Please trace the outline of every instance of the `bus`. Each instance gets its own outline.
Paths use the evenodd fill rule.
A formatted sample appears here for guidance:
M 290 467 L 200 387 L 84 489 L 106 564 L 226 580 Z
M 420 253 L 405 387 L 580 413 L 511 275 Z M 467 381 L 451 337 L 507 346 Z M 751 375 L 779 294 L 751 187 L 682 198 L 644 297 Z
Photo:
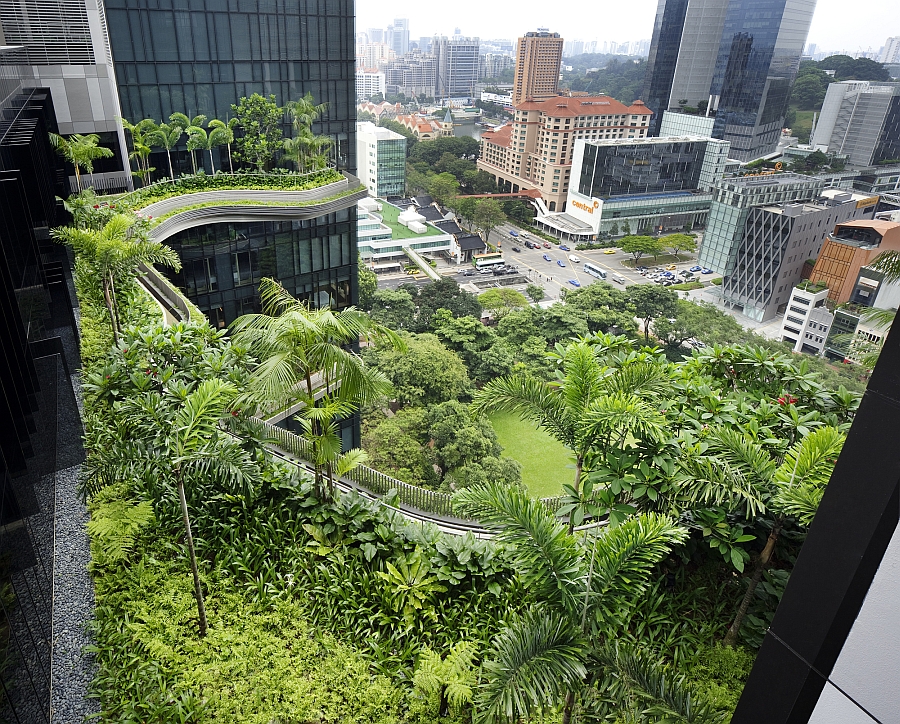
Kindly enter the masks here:
M 586 274 L 602 280 L 607 280 L 607 272 L 599 267 L 591 263 L 587 262 L 584 265 L 583 270 Z
M 490 268 L 504 265 L 505 262 L 500 252 L 493 253 L 475 254 L 472 259 L 476 269 Z

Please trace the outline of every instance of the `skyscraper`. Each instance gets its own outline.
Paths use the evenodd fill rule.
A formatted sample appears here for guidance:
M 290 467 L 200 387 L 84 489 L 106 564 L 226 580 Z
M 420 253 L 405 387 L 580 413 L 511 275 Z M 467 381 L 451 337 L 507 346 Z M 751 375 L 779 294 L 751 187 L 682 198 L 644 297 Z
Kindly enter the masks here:
M 513 106 L 529 100 L 540 101 L 557 96 L 560 68 L 564 42 L 559 33 L 551 33 L 546 29 L 540 28 L 535 32 L 529 32 L 518 39 L 512 99 Z
M 271 3 L 264 0 L 193 0 L 176 7 L 151 0 L 104 0 L 123 116 L 129 120 L 166 119 L 175 111 L 225 120 L 233 115 L 231 105 L 254 93 L 273 94 L 280 105 L 311 92 L 317 102 L 328 102 L 328 109 L 316 123 L 316 132 L 332 137 L 338 168 L 355 170 L 355 107 L 354 8 L 351 0 L 338 0 L 306 9 L 307 3 Z
M 443 97 L 474 97 L 479 68 L 479 38 L 456 36 L 449 38 L 445 37 L 434 37 L 432 41 L 432 52 L 436 59 L 437 67 L 437 93 Z
M 395 19 L 393 25 L 389 27 L 389 36 L 388 41 L 394 51 L 398 57 L 406 54 L 409 50 L 410 39 L 409 28 L 409 19 Z
M 656 115 L 651 129 L 657 133 L 663 110 L 676 110 L 684 104 L 716 115 L 713 137 L 731 141 L 733 158 L 748 160 L 770 153 L 776 148 L 789 98 L 815 7 L 814 0 L 660 0 L 655 23 L 643 98 Z

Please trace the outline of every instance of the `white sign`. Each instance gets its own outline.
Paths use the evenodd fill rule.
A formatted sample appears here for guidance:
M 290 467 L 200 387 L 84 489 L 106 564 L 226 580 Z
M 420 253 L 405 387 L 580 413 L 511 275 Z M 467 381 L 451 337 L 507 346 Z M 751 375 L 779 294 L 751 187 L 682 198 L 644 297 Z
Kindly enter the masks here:
M 603 201 L 599 199 L 582 195 L 570 189 L 567 196 L 566 213 L 567 214 L 589 225 L 594 231 L 594 233 L 599 233 Z

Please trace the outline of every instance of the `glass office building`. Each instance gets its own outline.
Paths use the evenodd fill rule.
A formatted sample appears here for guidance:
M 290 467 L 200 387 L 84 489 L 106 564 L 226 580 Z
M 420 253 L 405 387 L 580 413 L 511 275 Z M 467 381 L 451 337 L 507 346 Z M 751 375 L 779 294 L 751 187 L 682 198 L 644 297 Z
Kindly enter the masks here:
M 811 22 L 815 4 L 814 0 L 731 0 L 726 15 L 710 92 L 712 108 L 716 114 L 713 136 L 731 141 L 733 159 L 748 161 L 773 152 L 778 144 L 792 87 Z
M 339 168 L 355 172 L 355 79 L 354 6 L 352 0 L 174 0 L 106 0 L 105 4 L 122 113 L 127 120 L 167 119 L 173 111 L 225 120 L 233 115 L 231 105 L 254 93 L 274 94 L 279 106 L 310 92 L 316 100 L 330 105 L 313 130 L 334 139 L 334 160 Z M 185 154 L 180 171 L 191 169 Z

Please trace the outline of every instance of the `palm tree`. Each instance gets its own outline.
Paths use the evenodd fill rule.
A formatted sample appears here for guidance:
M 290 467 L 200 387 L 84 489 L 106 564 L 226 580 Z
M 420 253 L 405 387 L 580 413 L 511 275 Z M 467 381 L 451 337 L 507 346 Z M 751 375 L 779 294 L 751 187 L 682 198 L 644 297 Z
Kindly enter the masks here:
M 211 121 L 209 131 L 193 125 L 186 130 L 189 136 L 188 146 L 189 150 L 194 148 L 208 151 L 211 165 L 211 173 L 215 175 L 215 170 L 212 151 L 212 148 L 226 143 L 228 136 L 228 132 L 226 127 L 218 126 L 213 126 Z
M 324 168 L 327 163 L 327 150 L 332 144 L 332 140 L 328 136 L 317 135 L 312 132 L 312 124 L 327 110 L 329 103 L 316 104 L 314 98 L 308 91 L 301 99 L 286 103 L 286 109 L 291 118 L 295 133 L 295 137 L 284 141 L 284 158 L 296 163 L 301 172 L 307 172 L 311 166 L 315 169 Z
M 178 255 L 170 247 L 148 240 L 131 229 L 137 220 L 134 215 L 116 214 L 100 230 L 82 229 L 71 227 L 63 227 L 51 230 L 51 235 L 57 241 L 72 246 L 76 253 L 90 264 L 101 283 L 105 303 L 109 314 L 114 344 L 118 345 L 119 319 L 115 290 L 118 281 L 135 276 L 139 264 L 163 264 L 178 271 L 181 265 Z
M 464 489 L 454 495 L 454 506 L 463 513 L 476 519 L 496 534 L 494 540 L 502 544 L 524 588 L 537 600 L 524 614 L 510 619 L 492 642 L 482 665 L 486 680 L 478 698 L 483 722 L 520 721 L 562 705 L 564 724 L 569 722 L 578 695 L 584 688 L 598 650 L 614 639 L 621 614 L 646 588 L 653 566 L 666 555 L 671 546 L 685 540 L 687 533 L 666 517 L 654 513 L 631 518 L 616 527 L 596 530 L 594 535 L 573 536 L 547 508 L 521 488 L 493 482 L 483 486 Z
M 678 494 L 685 503 L 723 507 L 727 512 L 740 514 L 752 520 L 769 512 L 772 523 L 766 544 L 756 560 L 747 590 L 724 640 L 726 646 L 735 646 L 743 622 L 764 572 L 770 562 L 780 535 L 792 515 L 802 527 L 808 526 L 812 520 L 846 437 L 838 428 L 823 426 L 808 433 L 788 449 L 780 465 L 764 447 L 742 431 L 731 428 L 714 428 L 705 440 L 708 446 L 690 449 L 679 461 L 681 472 L 678 481 Z
M 337 311 L 329 309 L 312 309 L 309 304 L 296 299 L 275 280 L 264 278 L 259 286 L 264 313 L 243 315 L 232 324 L 232 338 L 245 347 L 261 362 L 251 374 L 244 400 L 261 408 L 272 406 L 278 409 L 302 402 L 301 421 L 313 445 L 317 481 L 322 482 L 330 475 L 329 467 L 344 464 L 333 454 L 336 446 L 335 421 L 363 405 L 388 394 L 391 388 L 387 379 L 379 372 L 367 366 L 359 355 L 349 349 L 363 339 L 383 339 L 400 348 L 403 344 L 397 334 L 373 321 L 367 314 L 353 308 Z
M 169 118 L 170 123 L 175 126 L 181 128 L 184 133 L 188 133 L 188 129 L 192 127 L 202 127 L 208 118 L 202 114 L 189 118 L 185 113 L 172 113 Z M 193 171 L 195 175 L 197 168 L 194 152 L 196 146 L 192 149 L 190 140 L 188 140 L 188 147 L 191 157 Z
M 316 104 L 313 95 L 308 91 L 300 100 L 288 102 L 285 107 L 289 114 L 293 125 L 296 131 L 304 129 L 309 130 L 314 122 L 326 111 L 329 105 L 327 102 Z
M 664 418 L 651 403 L 653 395 L 666 385 L 663 367 L 647 362 L 612 370 L 601 365 L 600 361 L 606 348 L 601 345 L 596 347 L 587 341 L 578 341 L 566 346 L 558 356 L 560 368 L 558 381 L 547 382 L 523 373 L 492 380 L 474 395 L 473 407 L 479 414 L 493 411 L 512 412 L 539 425 L 571 451 L 575 459 L 574 496 L 579 494 L 586 456 L 597 448 L 610 449 L 622 445 L 629 436 L 656 440 L 664 436 Z M 575 517 L 569 516 L 569 533 L 574 529 Z
M 55 133 L 50 133 L 49 137 L 54 150 L 74 166 L 77 190 L 81 191 L 81 169 L 92 175 L 94 161 L 101 158 L 111 158 L 114 154 L 112 150 L 99 146 L 100 137 L 96 134 L 73 134 L 67 139 Z
M 234 141 L 234 128 L 238 123 L 238 119 L 232 118 L 226 123 L 218 119 L 211 120 L 208 124 L 208 128 L 219 128 L 223 130 L 224 134 L 224 142 L 227 147 L 229 164 L 229 173 L 234 174 L 231 152 L 231 145 Z
M 149 167 L 149 158 L 151 151 L 151 142 L 149 138 L 157 127 L 156 122 L 152 119 L 144 119 L 136 124 L 131 123 L 125 119 L 119 119 L 126 130 L 131 134 L 133 150 L 129 154 L 129 160 L 137 160 L 138 170 L 131 173 L 140 178 L 143 185 L 147 185 L 148 180 L 154 168 Z
M 155 145 L 162 147 L 166 150 L 170 174 L 170 179 L 174 182 L 174 173 L 171 156 L 171 151 L 177 144 L 184 132 L 180 125 L 161 123 L 156 129 L 149 134 L 149 137 Z

